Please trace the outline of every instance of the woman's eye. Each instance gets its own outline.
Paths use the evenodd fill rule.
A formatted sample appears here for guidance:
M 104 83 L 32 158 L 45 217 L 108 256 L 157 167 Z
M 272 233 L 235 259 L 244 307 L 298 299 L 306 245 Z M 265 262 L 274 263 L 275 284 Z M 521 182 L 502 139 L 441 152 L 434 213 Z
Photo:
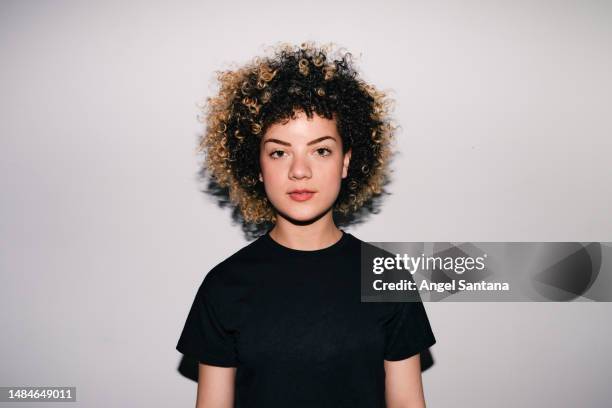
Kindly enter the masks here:
M 325 156 L 329 156 L 331 154 L 331 150 L 327 148 L 320 148 L 316 150 L 319 155 L 325 157 Z
M 273 151 L 270 155 L 271 158 L 276 159 L 280 158 L 280 156 L 275 156 L 278 152 L 280 155 L 284 154 L 284 151 L 278 150 L 274 150 L 276 151 Z

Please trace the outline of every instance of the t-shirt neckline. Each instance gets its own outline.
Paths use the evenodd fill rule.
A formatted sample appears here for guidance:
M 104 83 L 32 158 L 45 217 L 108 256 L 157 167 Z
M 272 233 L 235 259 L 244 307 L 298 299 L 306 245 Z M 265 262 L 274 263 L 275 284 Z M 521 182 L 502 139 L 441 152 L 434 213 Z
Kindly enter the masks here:
M 275 251 L 282 254 L 305 256 L 319 256 L 334 253 L 342 249 L 348 241 L 350 234 L 341 229 L 342 235 L 338 241 L 327 247 L 314 250 L 302 250 L 290 248 L 283 245 L 274 240 L 270 235 L 270 229 L 262 236 L 262 240 L 271 248 Z

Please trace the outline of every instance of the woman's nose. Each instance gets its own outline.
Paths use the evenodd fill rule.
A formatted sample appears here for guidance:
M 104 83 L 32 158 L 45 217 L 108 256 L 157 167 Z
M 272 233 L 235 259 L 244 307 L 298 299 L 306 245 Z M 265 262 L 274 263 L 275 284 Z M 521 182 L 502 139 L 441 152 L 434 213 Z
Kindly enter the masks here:
M 311 172 L 309 164 L 306 158 L 299 157 L 296 155 L 291 165 L 289 173 L 289 179 L 294 179 L 311 178 Z

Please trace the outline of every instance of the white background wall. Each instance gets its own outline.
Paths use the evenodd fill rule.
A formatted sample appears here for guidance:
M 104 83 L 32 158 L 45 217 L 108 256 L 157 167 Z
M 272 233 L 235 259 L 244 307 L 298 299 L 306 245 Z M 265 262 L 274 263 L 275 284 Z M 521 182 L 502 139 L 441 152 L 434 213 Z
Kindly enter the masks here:
M 366 241 L 611 241 L 612 145 L 612 54 L 612 3 L 603 1 L 443 1 L 360 3 L 350 1 L 268 2 L 172 2 L 136 1 L 72 2 L 56 0 L 0 2 L 0 181 L 1 185 L 0 214 L 0 385 L 77 385 L 78 402 L 69 407 L 177 407 L 194 405 L 196 384 L 177 373 L 180 355 L 174 348 L 197 286 L 211 267 L 247 243 L 239 226 L 231 224 L 230 211 L 198 191 L 196 175 L 197 104 L 213 91 L 214 71 L 249 59 L 277 41 L 334 41 L 358 55 L 363 77 L 392 94 L 397 101 L 395 115 L 401 127 L 391 192 L 379 215 L 349 232 Z M 427 309 L 438 340 L 432 351 L 436 364 L 423 375 L 429 407 L 606 406 L 611 399 L 610 303 L 427 303 Z

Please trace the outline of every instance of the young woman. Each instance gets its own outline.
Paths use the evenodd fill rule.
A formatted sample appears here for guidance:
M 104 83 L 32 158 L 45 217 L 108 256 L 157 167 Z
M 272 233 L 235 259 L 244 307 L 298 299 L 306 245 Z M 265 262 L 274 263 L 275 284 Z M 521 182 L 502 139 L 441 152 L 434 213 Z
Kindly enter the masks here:
M 374 196 L 380 195 L 386 178 L 393 128 L 389 121 L 387 96 L 359 78 L 347 52 L 332 60 L 330 45 L 319 47 L 306 42 L 298 47 L 280 44 L 271 57 L 257 58 L 239 69 L 219 73 L 220 94 L 208 100 L 206 113 L 207 127 L 201 145 L 206 155 L 205 167 L 219 185 L 225 187 L 247 223 L 271 223 L 273 228 L 211 269 L 199 287 L 176 349 L 199 360 L 199 376 L 196 406 L 200 408 L 302 407 L 399 408 L 424 406 L 419 353 L 436 342 L 421 302 L 368 303 L 360 301 L 360 252 L 362 241 L 336 226 L 334 215 L 350 215 L 363 208 Z

